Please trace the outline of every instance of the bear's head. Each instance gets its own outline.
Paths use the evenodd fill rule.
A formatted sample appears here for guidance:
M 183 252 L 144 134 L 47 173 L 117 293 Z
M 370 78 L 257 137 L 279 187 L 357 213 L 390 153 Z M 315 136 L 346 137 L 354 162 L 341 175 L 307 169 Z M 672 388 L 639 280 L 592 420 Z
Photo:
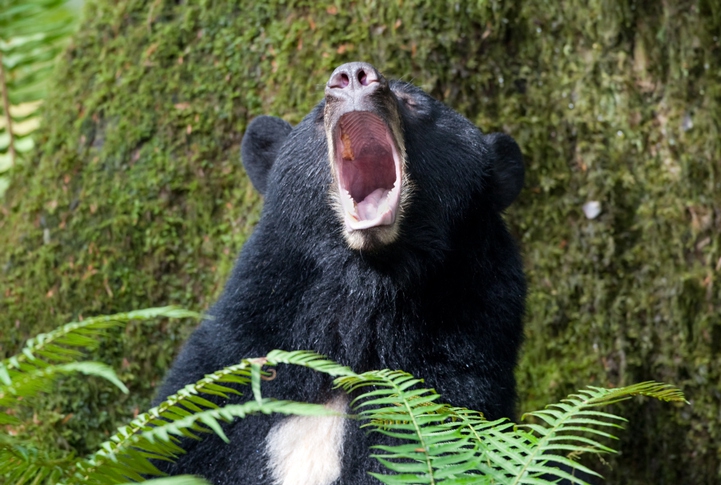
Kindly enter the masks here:
M 524 172 L 520 149 L 510 136 L 498 133 L 485 135 L 467 119 L 412 85 L 401 81 L 388 81 L 370 63 L 354 62 L 337 67 L 325 86 L 325 98 L 296 128 L 278 118 L 263 115 L 250 122 L 242 143 L 242 159 L 253 185 L 266 197 L 266 206 L 273 205 L 276 218 L 285 218 L 285 223 L 304 231 L 323 231 L 342 236 L 347 246 L 353 250 L 376 253 L 412 239 L 416 244 L 442 245 L 453 238 L 448 235 L 464 221 L 469 210 L 498 214 L 518 196 L 523 184 Z

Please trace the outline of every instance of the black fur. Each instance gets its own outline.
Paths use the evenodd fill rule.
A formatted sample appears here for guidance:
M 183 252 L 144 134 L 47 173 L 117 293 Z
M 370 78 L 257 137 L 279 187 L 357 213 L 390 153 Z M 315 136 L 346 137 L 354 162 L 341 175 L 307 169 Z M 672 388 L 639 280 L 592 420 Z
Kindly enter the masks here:
M 501 133 L 493 133 L 484 136 L 484 142 L 488 149 L 488 155 L 491 162 L 494 179 L 492 185 L 493 202 L 496 208 L 501 211 L 508 207 L 516 198 L 522 189 L 524 178 L 524 168 L 522 163 L 508 163 L 508 160 L 523 160 L 519 147 L 509 135 Z
M 526 288 L 519 252 L 499 213 L 516 197 L 523 181 L 523 167 L 519 147 L 506 135 L 484 135 L 466 119 L 414 86 L 394 80 L 390 85 L 399 106 L 413 192 L 400 227 L 400 238 L 390 245 L 372 253 L 349 250 L 342 234 L 342 225 L 328 200 L 331 177 L 323 120 L 323 101 L 288 134 L 283 122 L 272 124 L 266 116 L 251 124 L 243 142 L 242 155 L 255 186 L 266 195 L 261 219 L 244 248 L 223 294 L 211 312 L 215 319 L 205 321 L 188 341 L 159 392 L 157 401 L 202 376 L 247 357 L 263 356 L 272 349 L 311 349 L 358 371 L 383 368 L 402 369 L 425 379 L 425 384 L 438 390 L 446 402 L 483 411 L 488 418 L 513 417 L 515 400 L 514 368 L 522 338 L 522 318 Z M 282 417 L 260 416 L 237 421 L 227 427 L 230 445 L 211 435 L 202 441 L 184 441 L 187 452 L 168 472 L 201 474 L 217 484 L 271 483 L 265 466 L 264 439 L 270 427 Z M 280 367 L 276 379 L 263 383 L 265 396 L 311 402 L 326 402 L 333 393 L 330 379 L 303 369 Z M 345 438 L 342 476 L 337 484 L 379 483 L 365 472 L 381 468 L 369 455 L 369 446 L 381 437 L 361 430 L 352 422 Z
M 287 135 L 292 130 L 292 126 L 287 122 L 281 119 L 269 116 L 260 116 L 252 121 L 249 125 L 241 147 L 241 155 L 246 171 L 254 186 L 261 194 L 265 194 L 268 174 Z

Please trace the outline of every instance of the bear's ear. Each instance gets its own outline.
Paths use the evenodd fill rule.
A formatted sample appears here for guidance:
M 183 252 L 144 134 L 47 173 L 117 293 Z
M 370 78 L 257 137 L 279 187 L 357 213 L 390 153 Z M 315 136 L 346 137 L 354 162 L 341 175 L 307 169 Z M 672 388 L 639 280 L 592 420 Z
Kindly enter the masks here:
M 491 197 L 496 208 L 501 211 L 508 207 L 516 198 L 522 189 L 524 181 L 524 168 L 522 154 L 518 145 L 509 135 L 502 133 L 492 133 L 483 136 L 490 162 L 492 177 Z
M 277 156 L 279 149 L 292 129 L 291 125 L 282 119 L 270 116 L 261 116 L 254 119 L 247 128 L 241 144 L 241 156 L 246 171 L 254 186 L 261 194 L 265 194 L 268 174 Z

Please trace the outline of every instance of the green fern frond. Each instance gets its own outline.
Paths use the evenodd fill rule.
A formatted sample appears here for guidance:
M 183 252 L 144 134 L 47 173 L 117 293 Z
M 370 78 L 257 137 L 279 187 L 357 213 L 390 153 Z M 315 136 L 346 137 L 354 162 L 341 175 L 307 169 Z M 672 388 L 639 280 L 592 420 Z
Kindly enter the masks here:
M 128 321 L 149 320 L 159 317 L 174 318 L 199 317 L 197 313 L 172 307 L 154 308 L 126 313 L 90 318 L 80 322 L 73 322 L 66 324 L 51 332 L 39 335 L 28 340 L 21 353 L 0 361 L 0 408 L 12 407 L 19 400 L 34 397 L 37 393 L 48 389 L 50 384 L 59 377 L 78 372 L 103 378 L 107 380 L 127 394 L 127 389 L 118 378 L 113 369 L 104 364 L 96 362 L 74 362 L 84 355 L 83 352 L 96 348 L 102 336 L 111 328 L 125 325 Z M 16 421 L 14 417 L 0 410 L 0 424 L 10 424 Z
M 576 395 L 569 396 L 568 401 L 577 402 L 587 399 L 587 406 L 604 406 L 629 399 L 634 396 L 642 395 L 667 402 L 681 402 L 688 403 L 683 394 L 679 389 L 671 385 L 651 381 L 647 381 L 629 386 L 615 389 L 607 389 L 589 386 L 587 390 L 582 390 Z
M 313 370 L 327 374 L 334 377 L 343 376 L 357 376 L 349 367 L 340 365 L 335 362 L 328 359 L 321 355 L 311 351 L 291 351 L 273 350 L 266 357 L 257 359 L 249 359 L 251 366 L 251 384 L 253 395 L 257 402 L 261 402 L 263 398 L 261 392 L 261 369 L 263 365 L 274 366 L 281 364 L 295 365 L 309 368 Z M 272 375 L 265 378 L 272 379 Z
M 80 474 L 87 483 L 101 483 L 111 475 L 117 483 L 130 479 L 137 480 L 140 474 L 125 473 L 130 469 L 151 475 L 159 473 L 150 460 L 157 459 L 174 459 L 184 451 L 178 446 L 178 436 L 197 438 L 197 432 L 213 432 L 226 439 L 218 420 L 234 417 L 243 417 L 252 407 L 252 412 L 324 415 L 335 414 L 323 406 L 262 399 L 260 392 L 261 369 L 263 365 L 272 366 L 282 363 L 307 367 L 334 375 L 356 375 L 349 369 L 328 360 L 316 353 L 301 351 L 295 352 L 273 351 L 266 357 L 246 360 L 206 376 L 194 384 L 186 386 L 149 411 L 137 417 L 129 424 L 120 428 L 110 439 L 101 445 L 100 451 L 76 464 Z M 241 394 L 238 390 L 223 384 L 245 385 L 252 381 L 256 399 L 254 407 L 247 403 L 243 405 L 230 405 L 223 408 L 201 396 L 207 394 L 227 399 L 230 394 Z
M 67 5 L 68 0 L 4 0 L 0 5 L 0 197 L 8 184 L 8 177 L 3 174 L 14 166 L 18 157 L 34 148 L 33 135 L 40 123 L 39 108 L 45 96 L 54 65 L 54 60 L 64 47 L 67 39 L 74 29 L 77 17 Z
M 518 433 L 528 445 L 524 446 L 524 442 L 516 440 L 514 444 L 518 450 L 515 468 L 509 469 L 516 476 L 510 483 L 515 485 L 537 483 L 536 479 L 545 474 L 549 474 L 568 479 L 573 483 L 586 484 L 582 480 L 551 466 L 560 463 L 575 471 L 582 471 L 593 475 L 597 474 L 565 455 L 582 450 L 593 453 L 613 453 L 614 450 L 600 443 L 599 438 L 617 439 L 607 428 L 622 428 L 621 423 L 626 419 L 610 413 L 598 411 L 593 408 L 609 405 L 639 395 L 647 396 L 666 401 L 686 402 L 681 391 L 673 386 L 652 382 L 645 382 L 630 386 L 614 389 L 607 389 L 592 387 L 571 395 L 559 403 L 550 405 L 543 410 L 528 413 L 522 417 L 535 417 L 546 425 L 528 424 L 519 426 Z M 491 433 L 488 441 L 503 450 L 507 445 L 509 436 Z
M 74 362 L 37 368 L 31 371 L 20 374 L 8 385 L 0 384 L 0 407 L 10 407 L 19 399 L 26 399 L 48 389 L 51 383 L 55 381 L 59 376 L 77 373 L 99 377 L 109 381 L 123 392 L 128 393 L 127 387 L 120 381 L 112 368 L 103 363 L 86 361 L 87 362 Z M 0 424 L 3 424 L 3 417 L 4 413 L 0 413 Z
M 149 320 L 160 317 L 171 318 L 200 318 L 199 314 L 171 306 L 167 306 L 105 316 L 89 318 L 79 322 L 73 322 L 66 324 L 51 332 L 42 334 L 28 340 L 20 354 L 11 357 L 0 361 L 0 384 L 8 386 L 20 375 L 42 369 L 54 363 L 62 363 L 73 362 L 83 355 L 81 351 L 95 350 L 99 342 L 99 338 L 107 333 L 108 329 L 123 326 L 131 321 L 140 321 Z
M 33 464 L 27 464 L 23 463 L 23 466 L 13 466 L 13 462 L 10 462 L 11 468 L 10 472 L 2 474 L 3 478 L 7 480 L 5 483 L 16 485 L 51 483 L 56 483 L 61 474 L 59 470 Z
M 351 403 L 366 428 L 394 439 L 394 444 L 374 445 L 374 456 L 389 472 L 372 475 L 386 484 L 442 484 L 547 485 L 562 479 L 581 485 L 586 483 L 573 475 L 577 472 L 597 475 L 573 459 L 580 453 L 612 453 L 613 449 L 599 441 L 615 438 L 611 432 L 626 420 L 597 408 L 643 394 L 667 401 L 685 401 L 680 391 L 671 386 L 650 382 L 617 389 L 588 388 L 542 410 L 526 414 L 539 422 L 516 425 L 504 419 L 488 422 L 481 413 L 439 403 L 441 397 L 433 390 L 420 387 L 423 381 L 401 371 L 380 370 L 358 374 L 313 352 L 299 351 L 294 352 L 272 351 L 267 357 L 246 360 L 206 376 L 195 384 L 187 386 L 119 430 L 94 454 L 69 466 L 66 462 L 54 467 L 50 464 L 51 457 L 32 457 L 33 448 L 24 449 L 10 437 L 0 441 L 0 458 L 5 457 L 15 465 L 21 461 L 25 467 L 0 468 L 0 477 L 14 475 L 19 483 L 38 483 L 48 479 L 65 483 L 111 484 L 143 482 L 146 476 L 161 474 L 152 460 L 176 460 L 181 454 L 180 437 L 198 438 L 200 433 L 214 433 L 228 442 L 222 424 L 257 413 L 276 413 L 312 416 L 338 415 L 323 405 L 266 399 L 261 394 L 262 379 L 270 375 L 263 367 L 281 364 L 299 365 L 334 376 L 336 385 L 349 393 L 359 394 Z M 71 346 L 75 340 L 61 340 L 61 332 L 38 340 L 12 372 L 29 374 L 55 371 L 72 363 L 48 364 L 47 351 L 49 341 Z M 224 399 L 241 392 L 233 386 L 252 384 L 255 399 L 244 403 L 220 406 L 201 395 L 206 394 Z M 168 482 L 163 479 L 148 482 L 159 485 L 197 483 L 193 477 L 177 477 Z M 107 368 L 88 365 L 84 372 L 99 374 L 107 373 Z M 160 308 L 144 314 L 148 319 L 159 315 Z M 16 375 L 10 375 L 13 387 L 21 384 Z M 68 356 L 53 348 L 50 354 Z M 26 371 L 23 366 L 34 365 L 34 370 Z M 134 314 L 126 314 L 129 319 L 137 319 Z M 84 371 L 79 367 L 68 371 Z
M 55 380 L 62 376 L 78 373 L 99 377 L 109 381 L 124 392 L 129 392 L 110 366 L 97 362 L 76 362 L 86 351 L 96 348 L 102 336 L 112 328 L 125 325 L 129 321 L 147 320 L 159 317 L 173 318 L 198 317 L 195 313 L 173 307 L 164 307 L 114 315 L 90 318 L 80 322 L 72 322 L 53 331 L 30 339 L 20 353 L 0 362 L 0 425 L 7 426 L 8 434 L 0 434 L 0 476 L 9 483 L 56 483 L 62 475 L 61 471 L 70 469 L 78 460 L 75 456 L 56 450 L 46 450 L 36 444 L 40 441 L 30 436 L 24 436 L 26 425 L 18 416 L 17 411 L 20 406 L 27 406 L 30 399 L 40 392 L 47 392 Z M 220 389 L 211 388 L 210 392 L 222 390 L 222 385 Z
M 152 456 L 137 455 L 134 451 L 135 442 L 146 432 L 160 426 L 186 417 L 193 413 L 203 412 L 209 409 L 217 409 L 218 405 L 204 398 L 199 394 L 208 394 L 227 399 L 230 394 L 241 394 L 238 390 L 223 384 L 245 385 L 250 381 L 250 365 L 248 360 L 205 376 L 205 377 L 193 384 L 186 386 L 149 411 L 140 415 L 127 425 L 122 427 L 107 441 L 100 446 L 100 451 L 94 455 L 77 463 L 78 468 L 86 471 L 90 477 L 96 468 L 104 466 L 106 462 L 115 463 L 122 463 L 150 469 L 147 473 L 158 473 L 148 460 L 153 458 L 170 459 L 182 453 L 182 449 L 178 447 L 175 440 L 169 438 L 166 442 L 160 441 L 150 444 Z M 187 431 L 184 436 L 194 437 L 195 435 Z M 117 457 L 128 455 L 121 459 Z
M 1 482 L 16 485 L 23 485 L 27 483 L 56 483 L 61 478 L 63 473 L 74 461 L 73 456 L 62 456 L 56 451 L 47 452 L 36 448 L 34 444 L 0 432 L 0 477 L 5 481 Z
M 587 484 L 574 473 L 597 474 L 573 459 L 580 453 L 611 453 L 615 451 L 598 440 L 616 439 L 609 429 L 619 428 L 624 419 L 595 408 L 624 400 L 636 395 L 644 395 L 668 401 L 684 401 L 682 393 L 672 386 L 650 382 L 617 389 L 588 388 L 542 410 L 530 414 L 543 423 L 517 426 L 505 419 L 489 422 L 478 412 L 436 404 L 439 397 L 435 391 L 415 387 L 423 381 L 403 372 L 386 370 L 339 378 L 335 382 L 349 393 L 372 385 L 371 390 L 361 394 L 352 404 L 362 410 L 359 415 L 373 430 L 400 440 L 398 445 L 374 447 L 381 452 L 374 455 L 386 468 L 396 474 L 374 474 L 382 483 L 395 484 L 414 483 L 540 485 L 552 484 L 563 478 L 580 485 Z
M 372 474 L 386 484 L 421 483 L 434 484 L 454 480 L 480 478 L 471 472 L 476 469 L 479 456 L 479 446 L 468 433 L 464 433 L 459 423 L 454 421 L 455 413 L 449 406 L 437 403 L 440 396 L 433 390 L 414 387 L 422 381 L 405 372 L 383 370 L 370 372 L 359 375 L 338 378 L 335 382 L 349 393 L 372 385 L 372 390 L 365 392 L 353 401 L 352 405 L 361 410 L 358 417 L 368 422 L 363 426 L 370 427 L 376 432 L 401 440 L 401 444 L 393 446 L 374 446 L 379 452 L 373 456 L 396 475 Z
M 156 427 L 149 427 L 141 433 L 136 433 L 124 438 L 121 446 L 102 446 L 100 450 L 90 457 L 77 464 L 77 470 L 73 478 L 76 483 L 100 484 L 123 483 L 129 481 L 142 481 L 144 474 L 161 474 L 149 459 L 176 459 L 183 451 L 176 444 L 179 437 L 196 437 L 196 432 L 214 432 L 225 441 L 229 441 L 221 426 L 221 422 L 229 422 L 236 418 L 243 418 L 251 414 L 263 413 L 268 414 L 275 413 L 310 416 L 325 416 L 338 414 L 322 405 L 266 399 L 260 403 L 253 401 L 208 409 L 181 417 L 176 415 L 172 421 L 151 421 Z
M 306 367 L 335 377 L 342 376 L 358 376 L 349 367 L 341 365 L 333 361 L 328 359 L 324 356 L 311 351 L 293 351 L 273 350 L 265 358 L 267 365 L 288 364 Z
M 599 411 L 595 408 L 624 400 L 636 395 L 644 395 L 668 401 L 684 401 L 682 393 L 672 386 L 650 382 L 616 389 L 588 388 L 542 410 L 526 414 L 523 418 L 534 417 L 543 424 L 523 424 L 511 429 L 508 422 L 499 426 L 484 426 L 478 430 L 481 435 L 482 453 L 479 470 L 484 476 L 493 478 L 493 483 L 517 485 L 546 484 L 562 478 L 580 485 L 587 484 L 584 480 L 574 475 L 577 471 L 592 476 L 599 475 L 573 459 L 581 453 L 614 453 L 613 449 L 603 444 L 599 440 L 617 439 L 610 430 L 622 428 L 621 424 L 625 419 L 610 413 Z M 565 465 L 565 469 L 559 469 L 559 465 Z

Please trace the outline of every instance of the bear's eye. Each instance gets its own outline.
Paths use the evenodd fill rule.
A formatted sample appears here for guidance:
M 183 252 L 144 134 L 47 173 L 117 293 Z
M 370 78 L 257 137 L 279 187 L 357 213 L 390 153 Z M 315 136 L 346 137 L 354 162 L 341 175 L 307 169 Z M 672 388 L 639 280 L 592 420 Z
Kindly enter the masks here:
M 400 98 L 404 103 L 406 106 L 414 110 L 418 108 L 418 104 L 415 99 L 407 95 L 403 95 L 405 96 L 400 96 Z

